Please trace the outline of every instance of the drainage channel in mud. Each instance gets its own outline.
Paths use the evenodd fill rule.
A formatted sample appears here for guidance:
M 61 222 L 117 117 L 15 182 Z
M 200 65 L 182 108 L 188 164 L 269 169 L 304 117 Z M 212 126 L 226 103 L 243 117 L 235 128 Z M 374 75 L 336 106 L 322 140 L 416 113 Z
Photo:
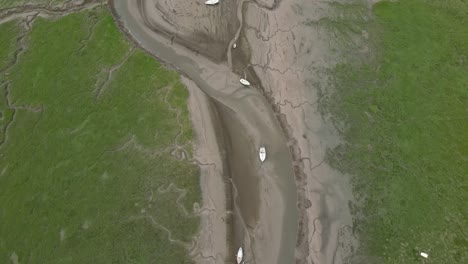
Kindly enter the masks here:
M 161 60 L 175 67 L 181 74 L 185 75 L 217 103 L 226 136 L 227 155 L 233 190 L 233 242 L 233 247 L 246 246 L 246 260 L 250 263 L 293 263 L 296 242 L 297 226 L 297 212 L 296 205 L 297 197 L 291 156 L 282 131 L 268 102 L 256 89 L 242 87 L 239 82 L 240 76 L 233 73 L 229 65 L 216 63 L 201 55 L 186 48 L 159 34 L 154 25 L 148 25 L 143 18 L 147 17 L 146 10 L 139 8 L 135 2 L 117 0 L 112 2 L 114 10 L 120 21 L 120 27 L 144 49 Z M 262 164 L 258 161 L 257 152 L 260 144 L 266 144 L 268 151 L 268 160 Z M 235 9 L 239 17 L 240 10 Z M 235 40 L 231 40 L 228 45 L 232 44 Z M 225 256 L 230 260 L 233 256 Z M 221 47 L 225 50 L 230 48 Z

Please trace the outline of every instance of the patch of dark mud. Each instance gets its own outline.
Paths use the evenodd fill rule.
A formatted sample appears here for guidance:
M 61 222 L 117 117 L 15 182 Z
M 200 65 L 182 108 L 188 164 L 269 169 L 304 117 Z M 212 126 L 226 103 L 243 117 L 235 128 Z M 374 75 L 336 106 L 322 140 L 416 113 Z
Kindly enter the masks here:
M 141 16 L 145 19 L 145 24 L 155 32 L 161 34 L 173 42 L 177 43 L 216 62 L 222 61 L 226 59 L 226 50 L 238 27 L 239 23 L 236 17 L 237 1 L 224 1 L 222 5 L 208 6 L 202 2 L 198 2 L 178 0 L 169 1 L 161 0 L 138 0 L 137 3 Z

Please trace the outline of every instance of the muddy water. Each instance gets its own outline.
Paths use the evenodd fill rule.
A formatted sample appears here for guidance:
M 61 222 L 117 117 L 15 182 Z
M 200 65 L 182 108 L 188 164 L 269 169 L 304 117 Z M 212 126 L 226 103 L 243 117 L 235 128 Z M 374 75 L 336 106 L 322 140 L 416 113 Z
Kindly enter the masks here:
M 163 61 L 173 66 L 190 79 L 217 103 L 227 138 L 228 162 L 231 174 L 234 200 L 234 247 L 245 246 L 247 263 L 294 263 L 297 228 L 297 195 L 291 156 L 282 131 L 269 104 L 257 89 L 243 87 L 239 82 L 240 76 L 236 75 L 226 63 L 216 63 L 194 51 L 183 46 L 162 35 L 146 21 L 135 1 L 115 0 L 113 5 L 124 27 L 142 47 Z M 261 144 L 267 145 L 268 159 L 264 164 L 260 163 L 257 152 Z M 234 256 L 228 256 L 229 260 Z

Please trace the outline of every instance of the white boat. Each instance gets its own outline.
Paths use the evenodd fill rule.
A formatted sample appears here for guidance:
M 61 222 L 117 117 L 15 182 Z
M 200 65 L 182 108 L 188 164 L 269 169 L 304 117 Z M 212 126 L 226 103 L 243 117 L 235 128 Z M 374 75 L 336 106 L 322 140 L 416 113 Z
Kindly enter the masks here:
M 262 163 L 263 162 L 264 162 L 266 158 L 266 148 L 263 146 L 261 146 L 259 150 L 259 157 Z
M 219 3 L 219 0 L 209 0 L 204 3 L 207 5 L 214 5 Z
M 242 262 L 243 258 L 243 251 L 242 247 L 240 247 L 236 255 L 237 264 L 240 264 Z
M 424 258 L 428 258 L 428 254 L 424 252 L 420 252 L 420 256 Z
M 250 84 L 250 82 L 244 79 L 240 79 L 240 83 L 244 85 L 245 86 L 249 86 Z
M 234 43 L 233 46 L 234 50 L 237 46 L 236 43 Z

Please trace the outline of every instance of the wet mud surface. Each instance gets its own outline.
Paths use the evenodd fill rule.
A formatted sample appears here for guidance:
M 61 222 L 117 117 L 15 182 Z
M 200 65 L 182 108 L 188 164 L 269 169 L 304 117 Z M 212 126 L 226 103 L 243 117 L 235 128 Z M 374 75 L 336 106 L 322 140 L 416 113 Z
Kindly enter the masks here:
M 226 208 L 221 212 L 223 219 L 229 218 L 225 244 L 216 252 L 208 253 L 202 241 L 197 249 L 204 258 L 196 260 L 200 263 L 233 263 L 235 250 L 242 245 L 245 249 L 246 263 L 346 263 L 356 246 L 348 204 L 353 199 L 347 178 L 331 168 L 326 162 L 327 149 L 341 142 L 338 134 L 318 107 L 322 94 L 329 84 L 326 71 L 341 61 L 330 26 L 340 15 L 340 8 L 349 4 L 336 1 L 228 1 L 222 1 L 216 6 L 206 6 L 203 2 L 143 0 L 135 1 L 116 0 L 111 2 L 112 10 L 121 29 L 141 47 L 162 61 L 175 68 L 214 102 L 223 142 L 219 144 L 221 152 L 226 154 L 223 172 L 228 175 L 224 180 L 228 186 L 225 193 L 217 193 L 211 198 L 226 200 Z M 258 159 L 257 150 L 262 143 L 267 146 L 268 158 L 262 165 Z M 239 82 L 239 78 L 247 78 L 253 85 L 245 88 Z M 212 236 L 204 239 L 220 242 L 217 231 L 212 231 Z M 202 226 L 202 233 L 214 226 Z
M 137 0 L 134 4 L 138 6 L 140 15 L 146 25 L 172 41 L 180 44 L 195 52 L 218 62 L 224 59 L 226 55 L 226 49 L 232 37 L 232 33 L 238 29 L 239 23 L 236 17 L 236 10 L 237 6 L 235 1 L 225 1 L 224 3 L 213 8 L 207 8 L 203 1 L 175 1 L 165 0 L 157 1 Z M 211 22 L 217 17 L 223 17 L 214 23 Z

